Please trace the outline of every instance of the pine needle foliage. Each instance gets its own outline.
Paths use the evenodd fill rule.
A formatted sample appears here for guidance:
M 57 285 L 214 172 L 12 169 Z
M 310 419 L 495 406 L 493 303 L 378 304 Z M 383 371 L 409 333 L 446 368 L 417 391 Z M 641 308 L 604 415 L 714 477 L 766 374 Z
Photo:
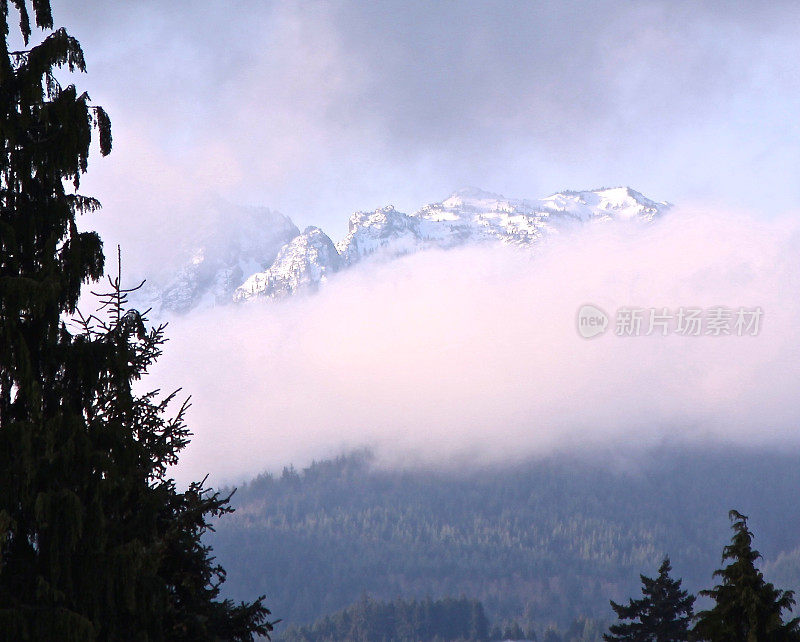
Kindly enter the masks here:
M 681 580 L 670 577 L 671 567 L 669 557 L 665 557 L 655 579 L 640 574 L 642 598 L 637 600 L 630 599 L 627 605 L 611 602 L 611 606 L 620 621 L 609 628 L 609 632 L 602 637 L 608 642 L 684 642 L 688 640 L 689 628 L 692 619 L 695 597 L 681 588 Z
M 147 329 L 146 318 L 127 307 L 127 295 L 117 275 L 102 298 L 102 313 L 85 318 L 76 309 L 84 283 L 98 281 L 104 273 L 103 246 L 97 233 L 78 231 L 77 215 L 100 208 L 95 199 L 77 194 L 95 135 L 102 156 L 111 152 L 112 140 L 109 116 L 73 85 L 61 86 L 56 70 L 86 71 L 81 45 L 63 29 L 54 30 L 49 1 L 33 0 L 31 13 L 25 0 L 0 0 L 0 281 L 0 639 L 64 641 L 251 640 L 272 630 L 262 599 L 238 605 L 218 597 L 225 576 L 202 539 L 214 518 L 229 512 L 228 499 L 197 481 L 182 493 L 166 473 L 190 438 L 184 419 L 188 401 L 171 416 L 168 411 L 179 392 L 138 394 L 135 388 L 161 353 L 165 339 L 163 326 Z M 40 43 L 21 51 L 9 51 L 9 17 L 16 10 L 26 48 L 34 25 L 45 32 Z M 78 326 L 68 326 L 65 320 L 75 315 Z
M 712 598 L 715 603 L 711 609 L 698 613 L 693 640 L 712 642 L 795 642 L 800 640 L 800 617 L 783 622 L 783 612 L 792 610 L 795 603 L 793 592 L 777 589 L 770 583 L 766 582 L 756 563 L 762 555 L 752 548 L 753 533 L 748 528 L 747 517 L 733 509 L 729 515 L 734 533 L 730 544 L 723 549 L 722 562 L 730 561 L 728 565 L 714 572 L 714 577 L 720 578 L 720 584 L 709 590 L 702 591 L 701 595 Z

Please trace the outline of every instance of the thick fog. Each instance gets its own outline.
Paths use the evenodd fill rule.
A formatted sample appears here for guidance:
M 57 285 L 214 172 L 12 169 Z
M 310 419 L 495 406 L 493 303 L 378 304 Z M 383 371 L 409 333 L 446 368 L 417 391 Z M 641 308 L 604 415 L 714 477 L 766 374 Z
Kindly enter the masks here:
M 543 247 L 534 257 L 491 248 L 424 253 L 375 269 L 355 269 L 330 281 L 318 295 L 274 305 L 223 308 L 173 320 L 168 349 L 152 385 L 182 386 L 195 396 L 190 418 L 196 437 L 178 472 L 185 477 L 211 472 L 228 479 L 365 445 L 403 461 L 495 462 L 563 449 L 618 453 L 666 441 L 723 440 L 794 447 L 797 421 L 798 232 L 800 133 L 795 116 L 800 108 L 800 5 L 792 2 L 582 1 L 557 3 L 483 2 L 240 2 L 106 3 L 88 1 L 55 3 L 54 14 L 85 46 L 89 75 L 74 80 L 112 115 L 115 150 L 108 159 L 93 159 L 81 189 L 101 199 L 105 210 L 82 219 L 81 226 L 100 230 L 109 249 L 122 243 L 128 276 L 164 276 L 184 259 L 180 249 L 198 228 L 213 224 L 208 203 L 267 206 L 341 239 L 349 212 L 392 204 L 408 212 L 470 184 L 518 198 L 538 198 L 559 190 L 624 185 L 683 206 L 659 224 L 637 232 L 608 226 Z M 762 307 L 762 330 L 756 337 L 615 337 L 615 313 L 619 307 Z M 604 335 L 587 341 L 575 331 L 577 309 L 588 302 L 608 312 L 611 326 Z
M 747 215 L 699 209 L 674 211 L 653 225 L 600 224 L 544 244 L 536 253 L 496 247 L 427 252 L 377 266 L 366 265 L 332 277 L 316 295 L 209 310 L 174 320 L 166 353 L 149 385 L 180 386 L 195 396 L 189 419 L 196 436 L 176 473 L 181 480 L 211 472 L 219 479 L 235 481 L 256 473 L 368 446 L 387 464 L 486 465 L 562 451 L 634 460 L 639 452 L 663 445 L 739 443 L 786 449 L 799 446 L 800 332 L 800 227 L 793 218 L 764 222 Z M 708 335 L 711 325 L 703 325 L 700 336 L 679 336 L 672 321 L 665 337 L 658 325 L 649 337 L 649 309 L 703 308 L 707 316 L 720 305 L 734 310 L 727 336 Z M 610 319 L 606 333 L 588 340 L 578 334 L 576 314 L 587 302 L 605 311 Z M 617 311 L 621 308 L 645 309 L 639 336 L 618 336 Z M 735 328 L 738 308 L 763 310 L 757 328 Z

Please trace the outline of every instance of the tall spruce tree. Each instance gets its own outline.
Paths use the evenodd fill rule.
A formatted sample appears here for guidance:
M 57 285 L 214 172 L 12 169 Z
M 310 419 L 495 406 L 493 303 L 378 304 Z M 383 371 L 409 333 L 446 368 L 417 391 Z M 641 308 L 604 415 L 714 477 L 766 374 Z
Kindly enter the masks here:
M 796 618 L 783 623 L 783 611 L 790 611 L 795 603 L 793 592 L 776 589 L 772 584 L 765 581 L 762 574 L 755 565 L 760 556 L 759 552 L 752 548 L 753 533 L 748 529 L 746 517 L 734 510 L 729 513 L 734 533 L 731 543 L 723 549 L 722 562 L 731 561 L 726 567 L 715 571 L 714 576 L 721 579 L 721 583 L 712 589 L 700 592 L 716 601 L 713 608 L 698 613 L 692 639 L 714 642 L 787 642 L 800 640 L 800 619 Z
M 670 578 L 671 566 L 669 557 L 665 557 L 658 571 L 658 576 L 654 579 L 640 574 L 643 598 L 636 600 L 630 599 L 626 606 L 611 601 L 611 605 L 620 622 L 609 627 L 609 633 L 603 635 L 604 640 L 611 642 L 682 642 L 688 640 L 689 628 L 692 617 L 695 598 L 686 591 L 681 589 L 681 580 Z
M 73 85 L 61 86 L 55 70 L 85 71 L 84 56 L 78 42 L 63 29 L 54 30 L 49 0 L 32 0 L 34 23 L 46 33 L 40 43 L 28 48 L 32 23 L 25 0 L 0 0 L 0 137 L 4 149 L 0 169 L 0 639 L 64 641 L 111 640 L 248 640 L 272 630 L 262 600 L 237 605 L 217 598 L 224 573 L 201 540 L 212 517 L 229 511 L 227 499 L 197 483 L 180 493 L 166 472 L 188 440 L 182 407 L 172 419 L 165 413 L 174 395 L 134 394 L 134 384 L 160 354 L 164 327 L 146 330 L 141 315 L 125 308 L 125 293 L 115 278 L 104 317 L 85 319 L 71 332 L 63 320 L 75 313 L 83 282 L 98 281 L 105 266 L 99 235 L 77 230 L 76 216 L 100 207 L 96 200 L 77 194 L 81 175 L 86 171 L 93 130 L 98 132 L 101 155 L 112 149 L 109 117 Z M 9 4 L 17 12 L 25 50 L 11 51 L 9 47 Z

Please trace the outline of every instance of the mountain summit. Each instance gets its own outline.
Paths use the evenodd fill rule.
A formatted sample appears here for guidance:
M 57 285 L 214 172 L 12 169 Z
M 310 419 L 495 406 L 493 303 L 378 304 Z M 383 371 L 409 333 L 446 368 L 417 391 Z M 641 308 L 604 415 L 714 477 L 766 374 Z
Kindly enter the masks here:
M 564 232 L 575 226 L 597 221 L 622 220 L 652 221 L 671 207 L 670 203 L 653 201 L 627 186 L 586 191 L 563 191 L 539 200 L 511 199 L 472 186 L 453 193 L 443 201 L 426 205 L 413 214 L 402 213 L 390 205 L 370 212 L 358 211 L 350 216 L 347 235 L 336 243 L 318 227 L 310 227 L 301 233 L 288 218 L 274 213 L 262 214 L 257 226 L 233 236 L 237 242 L 227 243 L 223 252 L 210 251 L 214 246 L 213 239 L 231 237 L 230 231 L 210 234 L 203 250 L 153 297 L 154 308 L 163 312 L 182 313 L 199 306 L 216 305 L 262 298 L 275 299 L 315 290 L 335 273 L 366 260 L 389 260 L 404 255 L 435 248 L 444 249 L 471 244 L 493 243 L 514 246 L 530 246 L 548 234 Z M 242 238 L 252 239 L 249 243 L 240 242 Z M 242 248 L 242 256 L 237 256 L 237 248 Z M 214 255 L 214 260 L 208 261 L 207 254 Z

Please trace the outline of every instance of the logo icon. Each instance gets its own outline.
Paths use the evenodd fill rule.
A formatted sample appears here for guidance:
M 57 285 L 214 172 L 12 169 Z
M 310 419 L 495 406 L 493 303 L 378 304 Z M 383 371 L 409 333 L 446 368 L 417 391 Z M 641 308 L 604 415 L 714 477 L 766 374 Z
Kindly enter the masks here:
M 579 308 L 577 316 L 577 329 L 579 334 L 586 339 L 592 338 L 602 334 L 607 330 L 609 323 L 609 319 L 606 313 L 598 307 L 587 303 Z

